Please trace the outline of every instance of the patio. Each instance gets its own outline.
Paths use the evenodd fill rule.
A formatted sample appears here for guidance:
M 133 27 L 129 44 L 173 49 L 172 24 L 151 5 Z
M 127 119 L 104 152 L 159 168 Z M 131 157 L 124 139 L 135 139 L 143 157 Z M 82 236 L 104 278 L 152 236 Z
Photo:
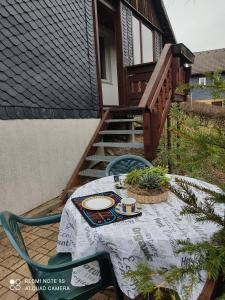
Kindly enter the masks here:
M 25 283 L 25 280 L 29 281 L 32 277 L 26 263 L 21 259 L 17 253 L 11 246 L 7 238 L 3 236 L 0 240 L 0 299 L 5 300 L 23 300 L 25 299 L 38 300 L 38 296 L 32 283 Z M 38 227 L 34 227 L 24 226 L 22 229 L 23 236 L 31 257 L 36 261 L 43 264 L 47 264 L 49 257 L 56 255 L 56 244 L 58 233 L 58 228 L 59 224 L 54 224 Z M 103 294 L 98 294 L 91 300 L 114 300 L 113 293 L 112 291 L 108 291 Z M 17 279 L 21 280 L 21 288 L 15 292 L 10 287 L 10 279 Z M 53 213 L 58 213 L 62 211 L 62 207 L 54 210 Z

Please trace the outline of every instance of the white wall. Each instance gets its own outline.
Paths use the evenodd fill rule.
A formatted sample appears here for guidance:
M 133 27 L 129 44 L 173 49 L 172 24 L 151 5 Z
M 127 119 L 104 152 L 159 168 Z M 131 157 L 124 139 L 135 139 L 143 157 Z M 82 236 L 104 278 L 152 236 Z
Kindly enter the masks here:
M 9 210 L 19 214 L 26 212 L 51 199 L 60 194 L 67 182 L 84 151 L 99 122 L 99 119 L 80 119 L 76 120 L 0 120 L 0 210 Z

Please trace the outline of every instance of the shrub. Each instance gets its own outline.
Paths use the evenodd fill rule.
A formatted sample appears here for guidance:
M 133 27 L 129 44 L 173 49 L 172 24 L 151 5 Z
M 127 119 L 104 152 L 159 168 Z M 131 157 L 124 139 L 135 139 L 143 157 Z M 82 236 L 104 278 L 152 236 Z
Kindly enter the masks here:
M 163 188 L 161 187 L 167 188 L 169 184 L 169 179 L 166 175 L 167 171 L 167 169 L 160 167 L 147 167 L 145 168 L 131 171 L 127 176 L 125 182 L 126 184 L 134 186 L 137 186 L 141 188 L 153 189 L 158 188 Z

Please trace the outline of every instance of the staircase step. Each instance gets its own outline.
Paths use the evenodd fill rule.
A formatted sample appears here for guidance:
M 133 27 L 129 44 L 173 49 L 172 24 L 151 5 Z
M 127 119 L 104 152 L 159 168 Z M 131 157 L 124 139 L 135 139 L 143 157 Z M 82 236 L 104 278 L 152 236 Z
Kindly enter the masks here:
M 110 123 L 114 123 L 127 122 L 135 122 L 135 119 L 109 119 L 104 122 Z
M 136 134 L 143 134 L 143 130 L 106 130 L 98 132 L 102 135 L 116 135 L 123 134 L 127 135 Z
M 93 144 L 94 147 L 101 147 L 118 148 L 130 148 L 143 149 L 144 147 L 143 143 L 122 143 L 106 142 L 101 142 Z
M 96 155 L 91 155 L 93 156 L 88 156 L 86 159 L 86 160 L 91 161 L 95 161 L 104 162 L 102 161 L 106 162 L 110 162 L 118 156 L 112 156 Z
M 107 175 L 105 175 L 105 170 L 91 169 L 85 169 L 79 172 L 79 174 L 80 176 L 91 177 L 97 178 L 101 178 Z

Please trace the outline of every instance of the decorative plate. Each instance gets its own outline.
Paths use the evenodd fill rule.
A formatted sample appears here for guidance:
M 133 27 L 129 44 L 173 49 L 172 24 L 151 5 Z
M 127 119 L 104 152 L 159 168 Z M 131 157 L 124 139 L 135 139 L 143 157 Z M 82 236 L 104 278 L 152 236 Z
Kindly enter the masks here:
M 115 201 L 113 198 L 105 196 L 92 196 L 94 197 L 89 197 L 82 201 L 82 205 L 85 209 L 98 211 L 99 210 L 104 210 L 109 208 L 115 205 Z
M 138 215 L 142 213 L 142 208 L 140 204 L 138 202 L 136 205 L 136 211 L 131 213 L 126 213 L 122 211 L 121 210 L 121 203 L 120 203 L 115 207 L 115 211 L 119 214 L 126 216 L 133 216 Z

